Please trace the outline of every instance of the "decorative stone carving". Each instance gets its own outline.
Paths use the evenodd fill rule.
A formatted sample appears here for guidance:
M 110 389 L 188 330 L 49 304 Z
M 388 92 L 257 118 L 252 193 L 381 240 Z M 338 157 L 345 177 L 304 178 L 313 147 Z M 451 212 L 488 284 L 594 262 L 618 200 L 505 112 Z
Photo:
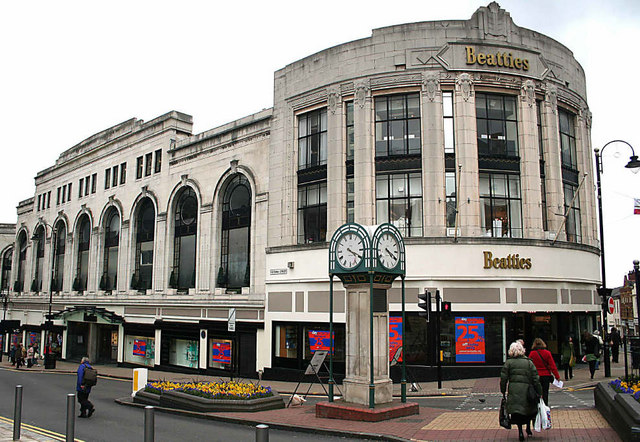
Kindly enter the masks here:
M 335 114 L 338 106 L 341 100 L 340 90 L 335 87 L 329 87 L 327 90 L 327 103 L 329 111 L 333 114 Z
M 457 77 L 456 82 L 456 89 L 458 93 L 460 93 L 464 101 L 469 101 L 472 95 L 473 91 L 473 79 L 470 74 L 466 73 L 462 73 Z
M 355 102 L 360 108 L 364 108 L 369 87 L 366 81 L 361 80 L 356 82 L 355 83 Z
M 584 108 L 583 107 L 582 112 L 586 127 L 590 130 L 592 126 L 592 115 L 591 111 L 587 108 Z
M 557 89 L 554 85 L 550 84 L 547 84 L 546 93 L 546 100 L 551 109 L 552 113 L 555 114 L 557 113 Z
M 436 98 L 440 92 L 440 82 L 439 73 L 429 72 L 424 75 L 423 80 L 423 87 L 425 94 L 429 101 L 434 102 Z
M 184 186 L 185 186 L 188 179 L 188 174 L 184 174 L 182 175 L 181 176 L 181 185 Z
M 231 171 L 234 175 L 235 174 L 237 173 L 237 169 L 239 161 L 236 159 L 232 160 L 231 159 L 230 164 Z
M 535 104 L 535 83 L 531 80 L 526 80 L 523 84 L 521 88 L 521 99 L 529 105 L 529 107 L 533 107 Z

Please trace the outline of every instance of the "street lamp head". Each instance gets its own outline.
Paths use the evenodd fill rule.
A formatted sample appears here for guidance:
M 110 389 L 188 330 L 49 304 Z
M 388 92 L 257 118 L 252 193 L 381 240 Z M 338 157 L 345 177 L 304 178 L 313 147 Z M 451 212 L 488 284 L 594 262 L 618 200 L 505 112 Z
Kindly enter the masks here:
M 634 270 L 638 271 L 640 267 L 640 262 L 639 260 L 635 260 L 633 261 L 634 269 Z
M 634 155 L 630 157 L 630 161 L 629 162 L 625 167 L 626 168 L 632 169 L 636 169 L 640 168 L 640 161 L 638 160 L 638 156 Z M 633 172 L 637 172 L 637 170 L 633 170 Z

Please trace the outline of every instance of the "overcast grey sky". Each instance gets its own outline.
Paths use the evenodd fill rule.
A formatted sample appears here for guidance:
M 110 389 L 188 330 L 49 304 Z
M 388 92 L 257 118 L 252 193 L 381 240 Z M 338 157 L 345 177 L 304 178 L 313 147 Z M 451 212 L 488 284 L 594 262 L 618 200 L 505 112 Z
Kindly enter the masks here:
M 0 6 L 0 101 L 0 124 L 3 156 L 0 168 L 0 222 L 16 222 L 16 203 L 33 195 L 35 173 L 54 164 L 60 153 L 97 132 L 133 117 L 149 120 L 172 109 L 194 116 L 194 134 L 272 106 L 273 72 L 291 62 L 334 45 L 371 35 L 371 29 L 401 23 L 446 19 L 468 19 L 478 7 L 487 5 L 489 1 L 326 1 L 311 5 L 296 1 L 247 2 L 143 1 L 52 1 L 4 2 Z M 640 93 L 637 78 L 640 71 L 640 1 L 552 0 L 503 0 L 498 3 L 510 13 L 515 23 L 550 36 L 570 48 L 586 72 L 589 105 L 593 115 L 592 143 L 595 148 L 613 139 L 627 140 L 640 155 L 639 115 Z M 603 192 L 608 286 L 621 286 L 623 275 L 632 268 L 632 259 L 640 259 L 640 215 L 633 215 L 633 197 L 640 198 L 640 176 L 623 168 L 631 152 L 622 144 L 608 146 L 604 154 Z

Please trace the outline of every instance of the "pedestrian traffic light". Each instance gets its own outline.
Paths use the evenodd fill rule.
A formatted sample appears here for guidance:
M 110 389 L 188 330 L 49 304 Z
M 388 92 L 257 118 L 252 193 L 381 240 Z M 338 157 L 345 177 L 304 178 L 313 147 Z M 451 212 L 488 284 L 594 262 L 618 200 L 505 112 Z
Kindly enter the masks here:
M 426 290 L 422 293 L 418 294 L 419 301 L 418 302 L 418 307 L 424 311 L 419 311 L 419 315 L 429 321 L 430 312 L 431 308 L 431 294 Z
M 443 301 L 442 304 L 442 312 L 445 317 L 450 315 L 451 311 L 451 302 L 449 301 Z

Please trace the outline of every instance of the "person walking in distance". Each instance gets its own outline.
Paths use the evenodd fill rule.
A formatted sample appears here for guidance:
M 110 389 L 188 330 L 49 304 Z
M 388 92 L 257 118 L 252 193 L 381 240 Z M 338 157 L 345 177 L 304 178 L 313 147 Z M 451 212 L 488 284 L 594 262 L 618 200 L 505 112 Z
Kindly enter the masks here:
M 609 343 L 611 348 L 612 362 L 617 364 L 619 361 L 619 348 L 621 343 L 621 339 L 620 334 L 616 328 L 617 327 L 612 327 L 609 337 L 610 342 Z
M 561 359 L 562 357 L 561 363 L 564 370 L 564 374 L 565 380 L 573 379 L 573 367 L 576 361 L 575 354 L 575 349 L 573 339 L 571 336 L 568 336 L 563 343 L 561 349 Z
M 592 380 L 596 370 L 596 364 L 599 359 L 600 349 L 600 345 L 597 337 L 593 336 L 589 332 L 585 332 L 583 336 L 583 340 L 585 344 L 585 355 L 584 359 L 589 365 L 589 369 Z
M 15 357 L 16 361 L 16 369 L 20 369 L 20 367 L 24 365 L 23 351 L 23 347 L 22 344 L 18 343 L 16 349 Z
M 546 405 L 549 406 L 548 395 L 550 383 L 555 379 L 559 379 L 560 377 L 552 355 L 546 348 L 545 342 L 540 338 L 536 338 L 532 345 L 532 349 L 529 356 L 536 368 L 540 378 L 540 382 L 542 386 L 542 396 Z
M 539 397 L 542 393 L 542 388 L 537 370 L 531 360 L 525 356 L 525 351 L 522 345 L 518 342 L 514 342 L 509 346 L 508 358 L 501 370 L 500 389 L 504 397 L 508 390 L 507 399 L 507 411 L 510 415 L 510 422 L 518 426 L 519 436 L 520 441 L 524 441 L 524 435 L 521 427 L 526 424 L 526 431 L 528 436 L 532 435 L 530 424 L 537 412 L 537 400 L 530 401 L 528 397 L 528 391 L 531 384 Z
M 92 416 L 95 410 L 95 408 L 89 400 L 89 393 L 90 395 L 92 385 L 95 385 L 95 382 L 89 380 L 94 376 L 88 376 L 88 370 L 95 371 L 91 365 L 88 357 L 83 357 L 77 371 L 77 385 L 76 389 L 77 393 L 77 399 L 80 404 L 80 413 L 79 418 L 87 418 Z

